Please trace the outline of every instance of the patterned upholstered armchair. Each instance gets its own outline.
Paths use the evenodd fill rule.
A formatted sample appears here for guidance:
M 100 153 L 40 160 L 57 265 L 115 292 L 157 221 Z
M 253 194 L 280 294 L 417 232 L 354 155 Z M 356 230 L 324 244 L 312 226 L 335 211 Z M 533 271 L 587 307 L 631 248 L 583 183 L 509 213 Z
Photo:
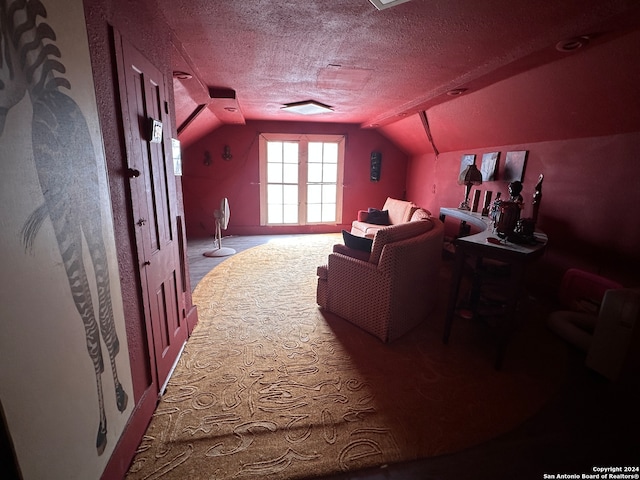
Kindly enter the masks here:
M 334 313 L 374 335 L 385 342 L 393 341 L 426 319 L 437 303 L 444 226 L 436 217 L 387 227 L 376 232 L 368 260 L 353 257 L 340 252 L 345 252 L 344 246 L 335 246 L 328 259 L 328 264 L 318 267 L 317 303 L 324 309 Z

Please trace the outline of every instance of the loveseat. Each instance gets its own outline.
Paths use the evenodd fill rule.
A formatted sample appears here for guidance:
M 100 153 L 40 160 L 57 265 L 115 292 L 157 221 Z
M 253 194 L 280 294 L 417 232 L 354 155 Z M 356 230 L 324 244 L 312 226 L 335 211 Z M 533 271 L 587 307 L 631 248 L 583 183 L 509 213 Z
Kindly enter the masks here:
M 373 238 L 376 232 L 382 228 L 391 225 L 396 225 L 409 222 L 413 220 L 428 219 L 431 215 L 427 210 L 423 209 L 411 202 L 388 197 L 381 210 L 371 208 L 367 210 L 359 210 L 357 220 L 352 221 L 351 231 L 350 233 L 360 237 Z
M 390 342 L 400 337 L 426 319 L 436 306 L 438 299 L 439 274 L 444 228 L 443 224 L 438 218 L 431 218 L 382 227 L 375 233 L 370 254 L 351 256 L 345 245 L 336 245 L 328 257 L 328 263 L 318 267 L 317 302 L 321 308 L 337 315 L 374 335 L 384 342 Z

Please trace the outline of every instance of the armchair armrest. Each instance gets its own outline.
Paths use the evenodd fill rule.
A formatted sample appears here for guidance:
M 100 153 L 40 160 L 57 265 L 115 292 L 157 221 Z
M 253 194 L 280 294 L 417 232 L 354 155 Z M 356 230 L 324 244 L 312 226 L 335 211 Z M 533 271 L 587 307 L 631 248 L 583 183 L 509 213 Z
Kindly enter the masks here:
M 334 313 L 365 329 L 385 342 L 388 336 L 388 313 L 390 309 L 391 299 L 390 278 L 378 269 L 376 265 L 337 253 L 331 253 L 328 260 L 328 279 L 329 289 L 327 302 L 329 311 Z
M 619 289 L 623 287 L 620 283 L 593 273 L 574 268 L 570 268 L 564 273 L 559 290 L 559 298 L 564 307 L 577 311 L 582 311 L 588 313 L 597 314 L 606 291 L 610 289 Z
M 359 309 L 364 304 L 371 303 L 371 296 L 379 298 L 388 296 L 387 286 L 390 280 L 387 275 L 380 271 L 377 265 L 362 260 L 337 253 L 331 253 L 328 258 L 328 281 L 331 286 L 331 297 L 330 301 L 332 309 L 340 305 L 351 305 Z
M 343 275 L 349 270 L 356 272 L 356 275 L 361 276 L 372 276 L 367 280 L 369 281 L 373 280 L 377 276 L 382 275 L 376 264 L 369 263 L 368 261 L 360 259 L 340 253 L 334 252 L 329 255 L 328 262 L 329 270 L 334 269 L 336 274 Z

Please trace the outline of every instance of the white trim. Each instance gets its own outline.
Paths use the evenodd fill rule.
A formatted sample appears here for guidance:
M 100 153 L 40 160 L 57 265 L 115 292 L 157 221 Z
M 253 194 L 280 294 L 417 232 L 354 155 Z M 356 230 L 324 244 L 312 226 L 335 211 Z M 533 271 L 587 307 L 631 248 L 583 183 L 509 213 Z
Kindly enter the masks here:
M 158 395 L 158 399 L 159 398 L 163 396 L 166 389 L 169 381 L 177 365 L 186 346 L 187 342 L 188 341 L 185 341 L 182 346 L 163 384 L 159 391 Z

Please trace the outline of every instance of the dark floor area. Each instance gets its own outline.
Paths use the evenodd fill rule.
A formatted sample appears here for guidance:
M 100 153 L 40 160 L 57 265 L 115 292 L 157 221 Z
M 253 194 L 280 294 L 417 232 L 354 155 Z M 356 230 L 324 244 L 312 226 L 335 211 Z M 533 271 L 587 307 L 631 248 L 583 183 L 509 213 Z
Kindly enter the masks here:
M 480 445 L 458 453 L 393 465 L 384 468 L 327 477 L 333 480 L 377 480 L 386 479 L 419 480 L 509 480 L 513 479 L 534 480 L 543 479 L 545 474 L 592 474 L 595 467 L 640 465 L 640 442 L 637 435 L 640 422 L 638 406 L 639 394 L 628 386 L 616 385 L 586 369 L 582 355 L 577 351 L 572 351 L 568 380 L 553 399 L 540 411 L 512 432 Z
M 640 379 L 635 378 L 614 384 L 585 367 L 583 353 L 568 347 L 570 363 L 565 383 L 545 407 L 513 431 L 485 443 L 457 453 L 378 468 L 324 477 L 328 480 L 472 480 L 537 480 L 545 478 L 544 474 L 592 474 L 595 467 L 638 466 L 640 462 Z M 213 240 L 189 241 L 189 258 L 192 289 L 196 287 L 198 281 L 215 266 L 229 257 L 213 258 L 204 257 L 201 253 L 212 248 Z M 265 236 L 248 237 L 227 237 L 223 240 L 224 246 L 233 248 L 238 252 L 269 241 L 273 237 Z

